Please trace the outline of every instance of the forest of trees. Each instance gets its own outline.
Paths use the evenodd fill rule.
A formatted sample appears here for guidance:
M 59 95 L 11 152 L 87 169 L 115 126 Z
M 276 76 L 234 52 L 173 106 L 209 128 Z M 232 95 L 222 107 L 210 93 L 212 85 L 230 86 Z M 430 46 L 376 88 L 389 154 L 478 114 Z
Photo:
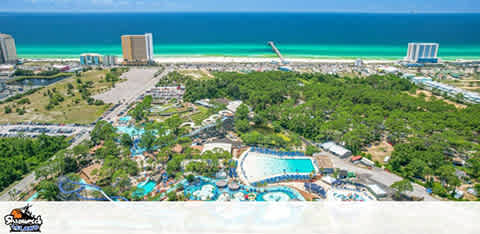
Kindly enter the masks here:
M 43 162 L 47 160 L 58 151 L 67 147 L 69 143 L 62 137 L 54 137 L 43 135 L 33 139 L 25 137 L 7 138 L 0 138 L 0 186 L 1 191 L 15 181 L 21 179 L 26 174 L 30 172 Z
M 478 178 L 478 160 L 480 124 L 480 105 L 471 105 L 464 109 L 458 109 L 454 106 L 434 97 L 427 101 L 424 96 L 414 97 L 408 93 L 415 93 L 417 87 L 408 81 L 392 75 L 383 76 L 375 75 L 365 78 L 351 78 L 320 74 L 305 74 L 281 72 L 253 72 L 248 74 L 230 73 L 215 73 L 216 78 L 203 81 L 181 78 L 186 86 L 185 100 L 190 101 L 206 98 L 217 98 L 224 97 L 242 100 L 252 108 L 256 115 L 264 117 L 274 125 L 279 125 L 286 129 L 313 140 L 320 142 L 330 140 L 342 142 L 356 154 L 370 143 L 385 139 L 394 146 L 395 150 L 387 167 L 405 177 L 424 180 L 429 175 L 435 175 L 452 188 L 460 182 L 453 178 L 455 170 L 451 162 L 452 156 L 470 158 L 464 170 L 474 178 Z

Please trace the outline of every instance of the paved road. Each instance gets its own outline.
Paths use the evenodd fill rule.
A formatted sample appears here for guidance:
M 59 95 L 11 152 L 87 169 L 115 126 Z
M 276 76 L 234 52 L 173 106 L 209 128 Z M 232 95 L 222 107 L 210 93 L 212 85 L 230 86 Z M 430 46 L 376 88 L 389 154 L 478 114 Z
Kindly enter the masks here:
M 39 182 L 40 181 L 35 178 L 35 172 L 33 171 L 17 183 L 14 187 L 10 188 L 10 190 L 5 192 L 5 193 L 0 196 L 0 201 L 11 201 L 10 194 L 9 196 L 9 191 L 15 190 L 19 193 L 30 190 L 30 186 Z M 70 149 L 82 142 L 84 140 L 89 138 L 89 134 L 90 133 L 86 132 L 74 138 L 76 139 L 76 140 L 72 142 L 72 143 L 68 148 Z M 56 157 L 53 157 L 49 160 L 52 160 Z
M 125 90 L 125 87 L 113 88 L 117 90 L 111 92 L 107 91 L 111 95 L 115 95 L 119 94 L 117 97 L 118 99 L 112 101 L 115 103 L 119 102 L 121 98 L 126 99 L 119 106 L 112 111 L 108 113 L 104 114 L 103 118 L 108 121 L 113 119 L 115 117 L 122 111 L 126 111 L 128 105 L 132 103 L 146 91 L 154 87 L 158 81 L 171 71 L 171 69 L 167 69 L 158 76 L 154 78 L 153 76 L 156 70 L 148 69 L 147 70 L 141 69 L 133 69 L 130 74 L 127 74 L 127 79 L 138 78 L 138 74 L 143 74 L 142 78 L 145 82 L 143 83 L 142 87 L 137 87 L 133 90 Z M 31 185 L 38 183 L 39 181 L 35 179 L 35 174 L 36 173 L 32 172 L 27 175 L 12 188 L 8 191 L 10 191 L 14 189 L 21 192 L 29 190 Z M 74 138 L 69 148 L 73 148 L 75 146 L 79 144 L 84 140 L 89 139 L 90 135 L 89 135 L 93 127 L 86 127 L 85 130 L 87 131 L 80 131 L 80 135 Z M 0 196 L 0 201 L 9 201 L 11 200 L 7 190 L 3 195 Z M 121 94 L 119 93 L 125 92 L 128 94 Z M 54 158 L 50 159 L 53 160 Z
M 0 135 L 5 136 L 15 136 L 21 133 L 26 136 L 35 136 L 40 135 L 43 133 L 50 136 L 69 136 L 78 134 L 84 131 L 89 131 L 91 128 L 91 126 L 74 126 L 62 125 L 64 126 L 58 125 L 37 125 L 17 124 L 12 125 L 0 125 Z
M 358 175 L 362 175 L 366 176 L 370 179 L 382 184 L 385 186 L 389 186 L 395 182 L 402 180 L 403 178 L 392 173 L 386 171 L 379 168 L 366 169 L 358 167 L 353 164 L 347 160 L 345 160 L 324 151 L 323 154 L 328 155 L 331 160 L 332 160 L 334 167 L 344 169 L 355 172 Z M 415 183 L 412 183 L 414 191 L 410 192 L 407 192 L 408 195 L 413 196 L 419 197 L 423 197 L 425 201 L 434 201 L 438 200 L 431 196 L 426 192 L 425 188 Z
M 149 84 L 158 79 L 159 78 L 153 79 L 154 74 L 158 71 L 158 69 L 146 68 L 145 69 L 139 68 L 131 68 L 128 72 L 122 74 L 122 78 L 127 79 L 125 82 L 117 83 L 115 87 L 111 89 L 106 92 L 93 96 L 93 98 L 101 100 L 107 103 L 117 103 L 122 100 L 129 100 L 144 89 Z M 155 85 L 156 82 L 152 84 Z
M 328 152 L 324 152 L 320 153 L 326 155 L 331 159 L 333 164 L 335 168 L 339 168 L 355 172 L 355 174 L 365 176 L 369 179 L 388 187 L 395 182 L 402 180 L 403 178 L 395 174 L 386 171 L 379 168 L 366 169 L 355 166 L 355 165 L 347 160 L 338 157 Z M 423 186 L 421 186 L 415 183 L 412 183 L 414 191 L 410 192 L 407 192 L 407 195 L 418 197 L 423 197 L 425 201 L 437 201 L 437 199 L 428 194 Z M 301 140 L 308 145 L 313 145 L 313 143 L 306 139 L 301 136 Z
M 156 77 L 154 75 L 157 69 L 134 69 L 125 74 L 125 76 L 128 80 L 119 84 L 118 86 L 107 92 L 100 95 L 104 95 L 108 94 L 116 96 L 116 99 L 107 99 L 114 103 L 120 103 L 120 105 L 112 111 L 104 115 L 103 118 L 108 121 L 113 120 L 114 117 L 118 116 L 121 111 L 126 112 L 129 105 L 133 103 L 142 95 L 148 90 L 152 88 L 157 84 L 159 80 L 173 70 L 171 69 L 165 69 L 161 74 Z M 125 85 L 127 82 L 135 84 L 135 88 L 129 88 L 127 92 L 124 87 L 119 85 Z M 141 78 L 140 87 L 136 86 L 139 84 L 137 78 Z M 125 94 L 119 94 L 121 93 L 127 93 Z M 103 96 L 97 96 L 101 98 Z

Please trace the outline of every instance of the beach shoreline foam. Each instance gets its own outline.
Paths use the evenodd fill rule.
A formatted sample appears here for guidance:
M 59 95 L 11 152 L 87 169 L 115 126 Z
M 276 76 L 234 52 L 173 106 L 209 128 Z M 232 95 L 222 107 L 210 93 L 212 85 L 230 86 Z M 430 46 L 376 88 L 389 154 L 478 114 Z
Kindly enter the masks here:
M 265 63 L 280 62 L 279 58 L 252 57 L 214 56 L 201 56 L 189 57 L 185 56 L 179 57 L 155 57 L 154 60 L 157 63 L 170 63 L 174 64 L 179 63 L 193 63 L 191 64 L 200 63 Z M 345 64 L 349 63 L 353 64 L 357 59 L 328 58 L 301 58 L 297 57 L 295 58 L 286 58 L 285 61 L 292 63 L 340 63 Z M 79 62 L 79 59 L 73 58 L 28 58 L 27 57 L 28 61 L 43 62 Z M 362 59 L 363 63 L 382 64 L 388 64 L 395 63 L 400 60 L 378 59 Z M 119 58 L 120 62 L 121 60 L 120 56 Z

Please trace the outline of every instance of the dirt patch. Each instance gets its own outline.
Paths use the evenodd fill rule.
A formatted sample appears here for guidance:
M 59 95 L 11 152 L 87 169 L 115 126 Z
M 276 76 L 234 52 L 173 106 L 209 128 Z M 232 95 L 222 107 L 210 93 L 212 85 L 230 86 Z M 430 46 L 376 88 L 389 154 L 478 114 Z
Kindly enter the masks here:
M 386 156 L 390 156 L 394 149 L 392 145 L 389 144 L 385 141 L 381 141 L 383 142 L 372 144 L 369 148 L 368 146 L 367 150 L 363 152 L 372 155 L 372 159 L 373 161 L 377 161 L 382 164 L 384 163 L 384 160 Z
M 430 92 L 431 91 L 421 90 L 416 90 L 416 94 L 414 95 L 413 95 L 409 93 L 408 95 L 416 97 L 420 97 L 418 96 L 422 93 L 426 96 L 426 100 L 429 101 L 430 101 L 432 96 L 440 100 L 443 100 L 445 103 L 453 105 L 458 109 L 463 109 L 467 107 L 466 105 L 454 102 L 446 99 L 441 96 L 435 95 Z

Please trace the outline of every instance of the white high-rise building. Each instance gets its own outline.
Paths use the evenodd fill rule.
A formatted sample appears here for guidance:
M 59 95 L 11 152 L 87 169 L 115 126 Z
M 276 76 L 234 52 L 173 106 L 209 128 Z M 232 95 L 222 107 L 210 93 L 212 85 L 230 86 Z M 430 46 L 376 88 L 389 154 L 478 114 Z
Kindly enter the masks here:
M 7 63 L 11 64 L 15 64 L 17 61 L 17 56 L 15 42 L 12 36 L 7 34 L 0 34 L 0 64 Z
M 438 43 L 409 43 L 408 46 L 407 54 L 405 60 L 416 63 L 436 63 L 438 59 L 437 58 L 438 53 L 439 45 Z
M 152 33 L 146 33 L 145 36 L 147 52 L 147 55 L 148 61 L 153 61 L 154 52 L 153 47 L 153 37 Z

